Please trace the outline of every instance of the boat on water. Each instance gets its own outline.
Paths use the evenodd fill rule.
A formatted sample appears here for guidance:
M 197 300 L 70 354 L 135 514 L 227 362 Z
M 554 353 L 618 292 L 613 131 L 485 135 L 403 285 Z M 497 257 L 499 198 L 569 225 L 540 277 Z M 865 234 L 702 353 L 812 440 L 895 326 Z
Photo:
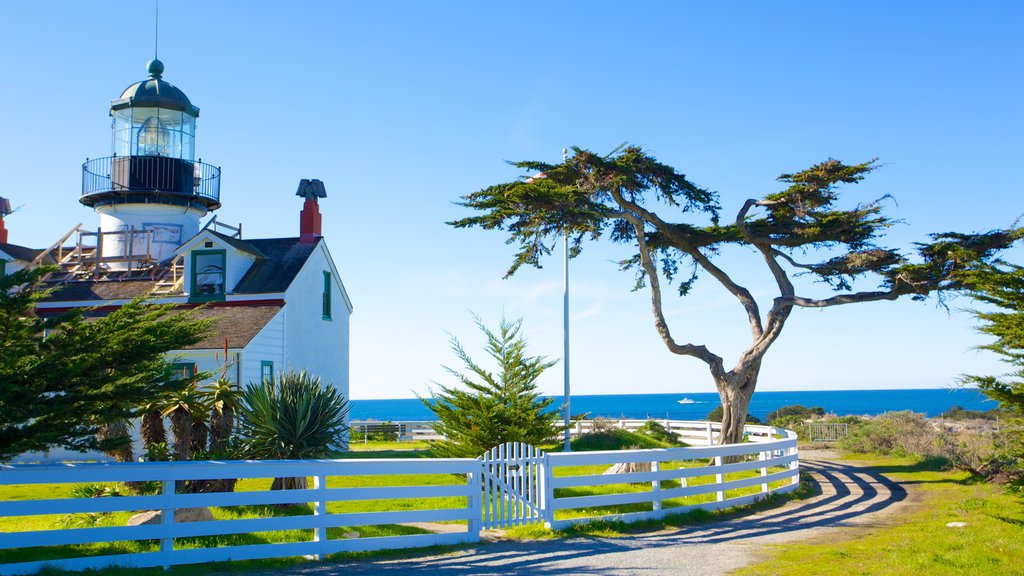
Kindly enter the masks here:
M 678 401 L 679 404 L 693 404 L 697 403 L 697 402 L 691 399 L 684 397 L 683 399 L 679 400 Z

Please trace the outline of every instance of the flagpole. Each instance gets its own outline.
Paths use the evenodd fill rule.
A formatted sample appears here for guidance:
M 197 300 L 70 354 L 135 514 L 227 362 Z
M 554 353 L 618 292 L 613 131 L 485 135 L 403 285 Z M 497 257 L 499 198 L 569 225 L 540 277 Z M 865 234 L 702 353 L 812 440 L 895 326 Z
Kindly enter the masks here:
M 564 255 L 563 294 L 563 338 L 564 349 L 563 353 L 564 383 L 564 452 L 571 452 L 571 441 L 570 384 L 570 356 L 569 333 L 569 235 L 567 227 L 563 235 Z M 563 165 L 567 159 L 567 149 L 563 148 Z

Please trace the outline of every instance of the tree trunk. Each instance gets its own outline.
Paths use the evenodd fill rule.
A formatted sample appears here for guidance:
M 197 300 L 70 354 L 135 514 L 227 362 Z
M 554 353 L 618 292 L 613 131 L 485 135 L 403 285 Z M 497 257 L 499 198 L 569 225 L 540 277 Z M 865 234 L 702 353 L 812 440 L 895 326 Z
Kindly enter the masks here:
M 217 453 L 223 452 L 226 448 L 234 426 L 234 418 L 233 409 L 229 406 L 224 406 L 223 411 L 215 410 L 211 413 L 210 422 L 210 435 L 209 442 L 211 451 Z
M 102 446 L 105 443 L 104 452 L 119 462 L 134 462 L 132 444 L 127 421 L 120 420 L 101 427 L 96 436 Z
M 208 428 L 206 423 L 193 418 L 190 441 L 189 442 L 190 455 L 195 455 L 206 451 L 208 447 Z
M 181 407 L 172 412 L 170 417 L 172 432 L 175 440 L 174 449 L 174 458 L 178 461 L 184 461 L 189 460 L 192 428 L 193 419 L 191 413 Z
M 760 363 L 748 369 L 745 373 L 729 372 L 720 380 L 716 379 L 716 385 L 719 391 L 723 409 L 722 426 L 719 438 L 719 444 L 735 444 L 744 442 L 744 432 L 749 405 L 755 389 L 760 367 Z
M 148 452 L 154 445 L 167 442 L 166 430 L 164 426 L 163 418 L 159 410 L 151 410 L 143 415 L 141 422 L 140 429 L 144 447 Z

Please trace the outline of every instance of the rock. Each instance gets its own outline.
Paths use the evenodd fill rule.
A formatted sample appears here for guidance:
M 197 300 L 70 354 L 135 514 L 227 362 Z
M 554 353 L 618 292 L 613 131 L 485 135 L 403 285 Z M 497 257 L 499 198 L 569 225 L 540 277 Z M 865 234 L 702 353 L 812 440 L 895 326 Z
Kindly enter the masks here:
M 964 522 L 950 522 L 946 524 L 946 527 L 951 528 L 958 528 L 956 529 L 964 528 L 968 526 L 968 524 Z
M 347 532 L 342 535 L 342 539 L 355 539 L 360 537 L 360 533 L 358 532 Z
M 612 474 L 619 474 L 645 472 L 651 472 L 651 463 L 647 462 L 640 462 L 638 463 L 619 463 L 615 464 L 602 473 L 605 475 Z
M 192 522 L 213 521 L 214 517 L 209 509 L 204 507 L 186 508 L 176 510 L 174 518 L 175 522 Z M 160 524 L 162 521 L 162 511 L 147 511 L 131 516 L 127 522 L 126 526 L 131 526 Z

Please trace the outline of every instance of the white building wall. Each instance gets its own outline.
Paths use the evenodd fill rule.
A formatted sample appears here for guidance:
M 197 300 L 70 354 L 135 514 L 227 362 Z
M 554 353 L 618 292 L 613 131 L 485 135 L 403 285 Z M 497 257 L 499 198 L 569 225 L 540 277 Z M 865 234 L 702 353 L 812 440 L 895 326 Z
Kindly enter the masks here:
M 0 250 L 0 260 L 6 261 L 4 268 L 6 274 L 11 274 L 25 268 L 28 263 L 23 261 L 12 258 L 11 256 Z
M 261 378 L 262 361 L 268 361 L 273 362 L 275 372 L 286 369 L 287 363 L 284 355 L 285 319 L 286 306 L 266 324 L 262 330 L 255 336 L 243 350 L 241 356 L 240 372 L 242 385 L 259 382 Z
M 323 240 L 321 240 L 285 293 L 285 351 L 288 369 L 306 370 L 320 377 L 324 384 L 333 384 L 345 397 L 349 399 L 349 320 L 352 309 L 347 294 Z M 332 311 L 331 319 L 324 319 L 322 311 L 323 276 L 324 271 L 330 272 L 332 279 L 331 293 Z

